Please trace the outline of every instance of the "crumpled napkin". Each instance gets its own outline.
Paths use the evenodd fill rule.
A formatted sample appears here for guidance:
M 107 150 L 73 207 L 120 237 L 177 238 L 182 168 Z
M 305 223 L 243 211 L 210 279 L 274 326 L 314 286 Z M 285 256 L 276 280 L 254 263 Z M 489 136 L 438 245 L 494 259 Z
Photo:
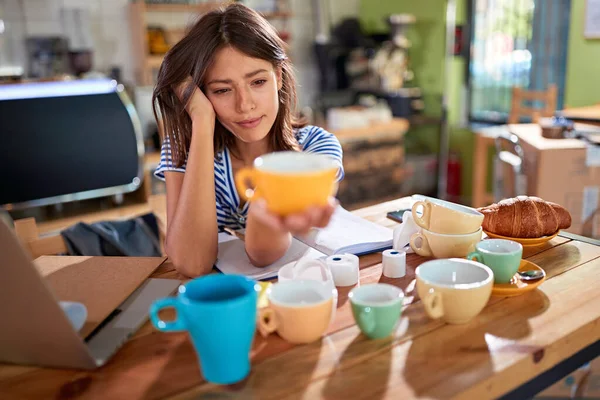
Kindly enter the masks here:
M 414 233 L 418 232 L 420 228 L 414 221 L 411 211 L 404 211 L 402 219 L 402 223 L 394 229 L 393 236 L 393 249 L 400 251 L 404 251 L 408 253 L 414 253 L 409 244 L 410 242 L 410 238 Z

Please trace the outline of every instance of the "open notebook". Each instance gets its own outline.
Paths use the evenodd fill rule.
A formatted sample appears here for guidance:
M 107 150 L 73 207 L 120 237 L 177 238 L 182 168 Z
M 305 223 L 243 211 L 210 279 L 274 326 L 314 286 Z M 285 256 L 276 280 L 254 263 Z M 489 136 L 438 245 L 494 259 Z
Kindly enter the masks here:
M 391 229 L 380 226 L 350 213 L 338 206 L 329 224 L 326 228 L 312 230 L 307 236 L 300 238 L 293 238 L 291 246 L 283 257 L 273 264 L 263 268 L 254 267 L 251 263 L 246 254 L 243 241 L 227 233 L 219 233 L 219 239 L 218 258 L 216 264 L 217 269 L 226 274 L 242 274 L 256 280 L 269 279 L 277 276 L 278 270 L 288 263 L 302 259 L 314 259 L 335 254 L 348 253 L 359 255 L 382 251 L 392 247 L 393 233 Z

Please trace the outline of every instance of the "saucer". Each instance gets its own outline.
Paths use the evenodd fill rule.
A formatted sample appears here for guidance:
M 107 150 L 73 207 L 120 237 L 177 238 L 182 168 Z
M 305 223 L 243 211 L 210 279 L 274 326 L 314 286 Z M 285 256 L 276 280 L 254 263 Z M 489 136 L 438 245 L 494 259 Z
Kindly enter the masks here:
M 545 271 L 537 265 L 527 260 L 521 260 L 519 271 L 538 270 L 544 272 L 543 277 L 537 280 L 531 281 L 523 281 L 517 273 L 508 284 L 494 284 L 492 290 L 492 295 L 506 297 L 517 296 L 534 289 L 540 285 L 541 283 L 545 281 L 546 277 Z
M 559 231 L 555 232 L 554 234 L 537 238 L 518 238 L 508 237 L 492 233 L 484 230 L 487 236 L 491 238 L 511 240 L 519 243 L 524 246 L 536 246 L 545 243 L 554 238 L 558 235 Z

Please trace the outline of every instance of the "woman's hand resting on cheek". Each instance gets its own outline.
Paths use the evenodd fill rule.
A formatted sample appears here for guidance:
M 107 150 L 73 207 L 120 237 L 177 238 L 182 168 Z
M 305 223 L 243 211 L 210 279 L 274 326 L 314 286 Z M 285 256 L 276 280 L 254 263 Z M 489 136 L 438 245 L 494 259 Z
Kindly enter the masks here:
M 202 122 L 214 122 L 215 118 L 215 112 L 212 104 L 204 93 L 195 85 L 193 93 L 185 108 L 193 123 Z M 177 86 L 175 92 L 179 99 L 183 102 L 183 96 L 186 89 L 192 82 L 191 77 Z
M 317 227 L 321 228 L 327 226 L 336 207 L 338 202 L 335 198 L 330 197 L 326 206 L 319 207 L 315 206 L 307 208 L 304 212 L 293 214 L 283 217 L 279 216 L 268 211 L 265 200 L 255 200 L 250 203 L 249 213 L 253 219 L 274 231 L 289 232 L 293 235 L 302 235 L 307 234 L 312 227 Z

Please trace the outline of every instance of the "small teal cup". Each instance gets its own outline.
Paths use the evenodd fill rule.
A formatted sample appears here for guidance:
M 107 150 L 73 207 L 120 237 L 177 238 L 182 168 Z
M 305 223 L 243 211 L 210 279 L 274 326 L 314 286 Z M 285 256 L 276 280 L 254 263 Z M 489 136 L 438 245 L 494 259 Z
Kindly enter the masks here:
M 494 282 L 500 284 L 509 283 L 519 268 L 522 256 L 523 246 L 519 243 L 514 241 L 502 239 L 488 239 L 476 243 L 475 250 L 467 255 L 467 259 L 478 261 L 488 266 L 493 271 L 494 277 Z
M 192 280 L 184 285 L 180 286 L 177 297 L 168 297 L 157 300 L 150 308 L 150 318 L 154 326 L 159 330 L 165 332 L 184 331 L 188 332 L 199 359 L 202 372 L 208 382 L 225 385 L 235 383 L 244 379 L 250 373 L 250 352 L 256 328 L 257 314 L 257 300 L 260 287 L 256 282 L 240 275 L 230 275 L 214 274 Z M 178 313 L 173 321 L 163 321 L 158 316 L 160 309 L 172 307 Z
M 402 290 L 392 285 L 383 283 L 377 283 L 356 287 L 351 290 L 348 297 L 350 301 L 354 318 L 362 333 L 371 339 L 377 339 L 389 336 L 393 331 L 400 317 L 403 304 L 404 294 Z

